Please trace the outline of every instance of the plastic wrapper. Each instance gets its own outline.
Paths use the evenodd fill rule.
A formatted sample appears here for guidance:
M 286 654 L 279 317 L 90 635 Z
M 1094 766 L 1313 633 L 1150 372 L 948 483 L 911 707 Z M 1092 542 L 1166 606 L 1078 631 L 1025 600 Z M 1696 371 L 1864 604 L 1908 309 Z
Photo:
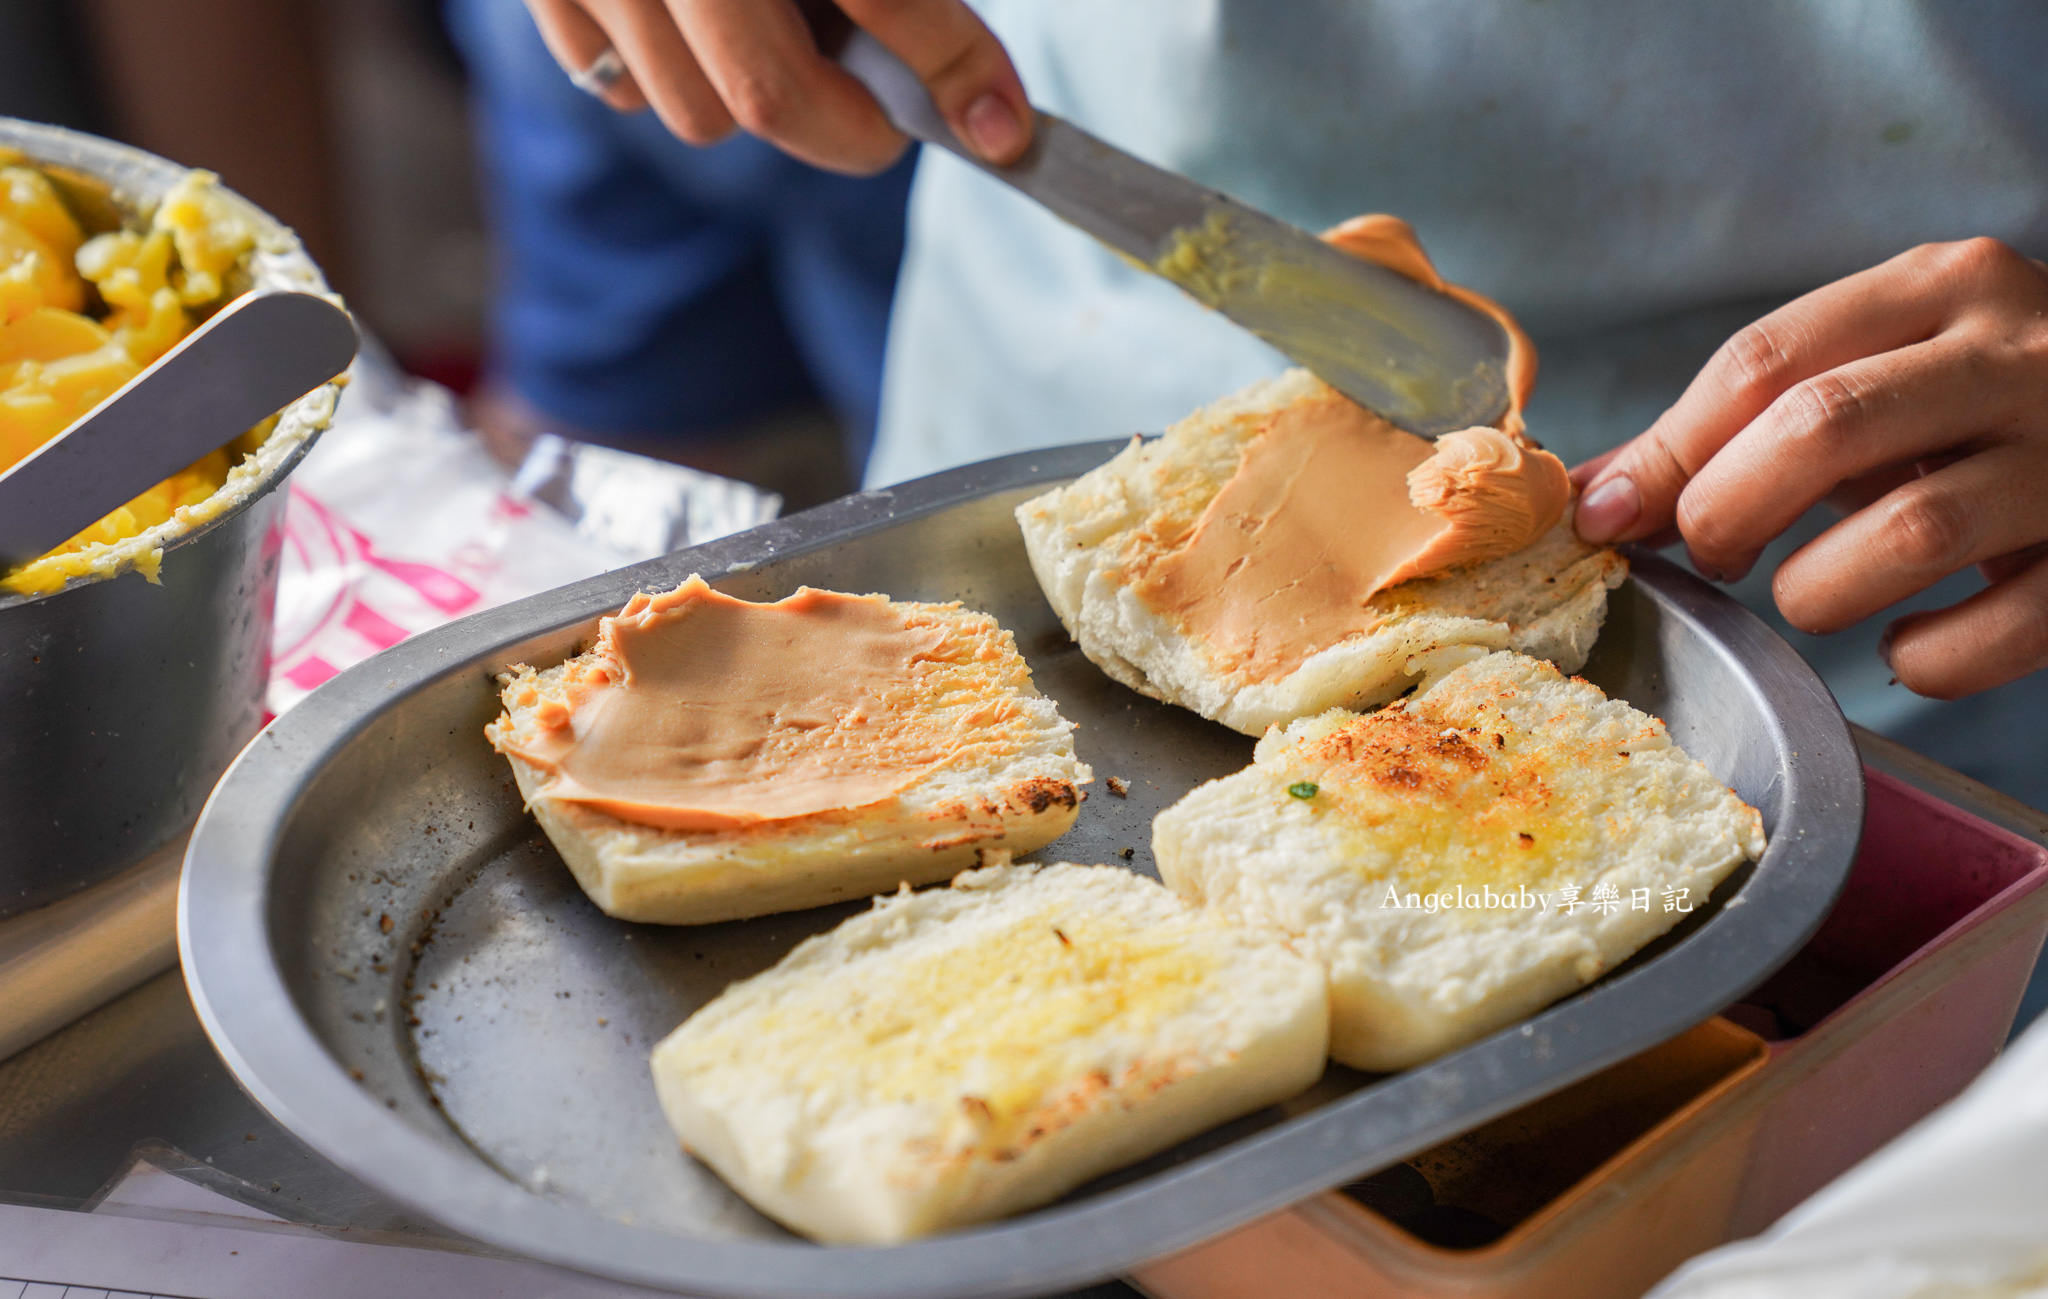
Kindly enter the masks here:
M 406 379 L 373 349 L 365 349 L 332 427 L 290 477 L 267 707 L 281 714 L 327 679 L 411 635 L 471 613 L 774 519 L 781 498 L 735 481 L 616 450 L 542 437 L 517 476 L 507 473 L 462 425 L 451 393 L 435 384 Z

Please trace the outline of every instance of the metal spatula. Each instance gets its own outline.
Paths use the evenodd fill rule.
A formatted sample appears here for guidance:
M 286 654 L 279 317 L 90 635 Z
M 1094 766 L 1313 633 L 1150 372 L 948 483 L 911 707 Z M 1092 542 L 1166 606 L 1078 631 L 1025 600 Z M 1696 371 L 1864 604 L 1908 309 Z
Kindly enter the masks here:
M 1426 438 L 1493 421 L 1506 410 L 1508 338 L 1497 322 L 1470 307 L 1376 264 L 1339 252 L 1308 233 L 1171 172 L 1152 166 L 1049 114 L 1039 113 L 1033 143 L 1023 159 L 1008 168 L 990 167 L 971 154 L 953 134 L 913 72 L 871 36 L 857 31 L 847 40 L 838 61 L 874 94 L 898 129 L 918 140 L 945 148 L 1030 196 L 1064 219 L 1162 276 L 1256 334 L 1342 392 L 1398 425 Z
M 246 294 L 221 308 L 170 351 L 61 434 L 0 476 L 0 571 L 43 555 L 113 510 L 345 370 L 355 355 L 357 339 L 349 314 L 322 297 L 301 292 L 267 291 Z

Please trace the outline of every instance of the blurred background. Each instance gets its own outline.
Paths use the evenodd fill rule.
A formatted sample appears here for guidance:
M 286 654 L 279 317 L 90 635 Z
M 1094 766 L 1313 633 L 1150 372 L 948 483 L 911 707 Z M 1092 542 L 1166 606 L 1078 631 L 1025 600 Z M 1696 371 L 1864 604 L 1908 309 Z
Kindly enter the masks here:
M 871 437 L 884 323 L 900 250 L 909 161 L 876 180 L 852 181 L 803 168 L 747 138 L 695 152 L 668 139 L 650 117 L 620 118 L 575 91 L 547 58 L 520 0 L 0 0 L 0 113 L 76 127 L 207 169 L 293 226 L 355 312 L 407 371 L 442 383 L 467 400 L 466 415 L 501 461 L 516 466 L 538 432 L 611 445 L 754 482 L 800 508 L 853 489 Z

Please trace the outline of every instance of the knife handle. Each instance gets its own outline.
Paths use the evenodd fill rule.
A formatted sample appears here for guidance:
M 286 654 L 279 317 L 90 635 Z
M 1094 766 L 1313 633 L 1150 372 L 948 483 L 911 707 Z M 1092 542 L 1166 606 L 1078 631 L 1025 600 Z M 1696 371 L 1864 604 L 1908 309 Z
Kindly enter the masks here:
M 939 146 L 981 166 L 981 160 L 967 149 L 950 128 L 914 71 L 879 41 L 864 30 L 853 30 L 838 57 L 840 65 L 868 89 L 882 106 L 891 124 L 908 136 L 923 143 Z

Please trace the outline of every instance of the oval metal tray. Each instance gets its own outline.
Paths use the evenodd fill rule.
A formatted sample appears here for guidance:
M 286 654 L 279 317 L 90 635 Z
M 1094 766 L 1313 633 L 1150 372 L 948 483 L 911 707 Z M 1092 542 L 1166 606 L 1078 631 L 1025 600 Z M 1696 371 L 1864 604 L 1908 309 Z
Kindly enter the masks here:
M 1102 462 L 1116 445 L 1094 444 L 1008 457 L 835 503 L 747 533 L 489 611 L 408 641 L 330 682 L 255 740 L 219 785 L 191 842 L 180 903 L 180 941 L 192 996 L 208 1032 L 240 1083 L 283 1125 L 354 1176 L 456 1231 L 514 1252 L 622 1280 L 720 1297 L 1024 1295 L 1084 1283 L 1176 1250 L 1406 1156 L 1669 1037 L 1728 1005 L 1787 959 L 1819 925 L 1846 877 L 1862 826 L 1863 778 L 1848 728 L 1827 690 L 1789 647 L 1733 601 L 1655 556 L 1636 557 L 1585 676 L 1667 722 L 1675 738 L 1762 811 L 1771 847 L 1679 928 L 1601 982 L 1523 1023 L 1419 1068 L 1381 1078 L 1335 1067 L 1308 1095 L 1219 1128 L 1035 1213 L 891 1248 L 825 1248 L 802 1241 L 759 1215 L 678 1148 L 655 1103 L 645 1059 L 651 1045 L 711 996 L 854 910 L 844 906 L 695 929 L 620 924 L 589 906 L 527 814 L 480 730 L 498 711 L 492 676 L 508 664 L 559 662 L 635 591 L 665 589 L 694 571 L 744 598 L 777 598 L 802 584 L 928 600 L 961 599 L 1012 629 L 1041 686 L 1080 727 L 1076 745 L 1098 774 L 1130 783 L 1123 799 L 1096 785 L 1075 828 L 1039 857 L 1127 863 L 1151 874 L 1150 818 L 1196 783 L 1246 765 L 1252 741 L 1111 683 L 1068 640 L 1033 581 L 1011 512 L 1016 502 Z

